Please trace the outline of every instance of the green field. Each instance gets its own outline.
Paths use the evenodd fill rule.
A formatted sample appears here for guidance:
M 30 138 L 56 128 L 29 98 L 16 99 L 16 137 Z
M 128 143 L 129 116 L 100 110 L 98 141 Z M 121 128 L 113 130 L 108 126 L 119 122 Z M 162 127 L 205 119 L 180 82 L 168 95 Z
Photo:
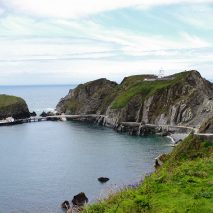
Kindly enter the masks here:
M 6 107 L 17 103 L 24 102 L 24 100 L 18 97 L 15 96 L 3 95 L 4 94 L 0 95 L 0 108 Z
M 9 106 L 17 103 L 21 103 L 25 101 L 24 100 L 20 98 L 15 96 L 5 95 L 0 95 L 0 108 Z

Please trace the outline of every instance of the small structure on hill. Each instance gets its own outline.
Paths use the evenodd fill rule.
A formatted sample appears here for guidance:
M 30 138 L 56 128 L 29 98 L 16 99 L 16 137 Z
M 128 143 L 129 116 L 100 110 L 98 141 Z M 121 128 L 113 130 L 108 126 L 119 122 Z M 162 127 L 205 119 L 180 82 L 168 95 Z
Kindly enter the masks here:
M 147 75 L 145 79 L 144 77 L 144 81 L 152 82 L 155 81 L 166 81 L 173 80 L 175 78 L 174 75 L 169 76 L 165 76 L 165 71 L 162 69 L 160 69 L 158 74 L 157 76 L 155 75 Z
M 159 69 L 158 79 L 164 78 L 164 73 L 165 73 L 163 69 L 161 69 L 160 71 Z

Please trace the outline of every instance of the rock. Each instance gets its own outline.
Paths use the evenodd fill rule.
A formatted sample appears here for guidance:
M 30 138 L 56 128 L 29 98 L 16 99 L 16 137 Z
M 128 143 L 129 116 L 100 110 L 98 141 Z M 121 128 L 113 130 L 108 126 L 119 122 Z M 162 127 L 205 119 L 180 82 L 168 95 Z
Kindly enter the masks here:
M 44 111 L 39 115 L 42 117 L 47 117 L 47 113 Z
M 44 111 L 39 115 L 42 117 L 52 116 L 57 115 L 53 112 L 51 111 L 46 112 Z
M 105 177 L 99 177 L 98 180 L 99 182 L 104 183 L 110 180 L 109 178 Z
M 0 120 L 4 119 L 8 117 L 12 117 L 15 119 L 21 119 L 28 118 L 30 117 L 30 113 L 28 107 L 26 103 L 22 98 L 14 96 L 4 95 L 0 95 Z
M 182 142 L 182 139 L 178 139 L 180 140 L 175 141 L 175 145 L 180 144 L 178 143 Z
M 67 211 L 67 213 L 72 213 L 72 209 L 70 207 Z
M 161 166 L 163 165 L 163 163 L 165 160 L 167 156 L 168 155 L 164 153 L 164 154 L 159 155 L 156 159 L 155 157 L 155 162 L 154 166 L 156 169 Z
M 68 209 L 66 210 L 70 209 L 70 205 L 69 201 L 65 200 L 61 205 L 61 208 Z
M 37 116 L 36 112 L 34 110 L 31 114 L 30 112 L 30 116 L 33 117 Z
M 74 206 L 82 206 L 87 203 L 88 203 L 88 199 L 85 194 L 85 193 L 82 192 L 74 196 L 72 202 Z
M 108 106 L 108 102 L 110 102 L 112 98 L 110 99 L 109 97 L 112 93 L 112 92 L 117 85 L 117 83 L 108 80 L 104 78 L 89 82 L 85 84 L 81 84 L 77 87 L 69 92 L 69 93 L 66 97 L 61 99 L 61 100 L 56 107 L 56 109 L 59 113 L 72 114 L 101 114 L 106 111 L 106 107 Z M 106 100 L 107 97 L 109 100 Z
M 213 116 L 211 117 L 210 117 L 202 123 L 200 129 L 199 127 L 199 132 L 202 133 L 213 133 Z
M 47 116 L 52 116 L 57 115 L 52 111 L 48 111 L 47 114 Z

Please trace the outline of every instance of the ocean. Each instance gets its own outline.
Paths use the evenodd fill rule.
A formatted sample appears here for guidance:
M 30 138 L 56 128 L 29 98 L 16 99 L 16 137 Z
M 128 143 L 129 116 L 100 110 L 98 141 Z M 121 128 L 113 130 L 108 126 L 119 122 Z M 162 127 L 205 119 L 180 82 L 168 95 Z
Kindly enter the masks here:
M 34 85 L 30 86 L 0 86 L 0 94 L 5 94 L 18 96 L 23 98 L 26 102 L 31 112 L 34 111 L 39 114 L 43 111 L 50 111 L 54 110 L 57 104 L 61 98 L 68 94 L 69 90 L 74 88 L 76 86 L 74 85 Z
M 149 173 L 153 171 L 154 158 L 160 154 L 170 152 L 171 148 L 169 139 L 155 136 L 143 137 L 131 136 L 124 134 L 120 134 L 108 128 L 90 124 L 69 121 L 63 122 L 44 121 L 42 122 L 29 123 L 13 126 L 0 127 L 0 213 L 21 212 L 37 213 L 64 212 L 59 205 L 65 200 L 72 200 L 73 196 L 81 192 L 85 192 L 90 202 L 94 202 L 98 199 L 105 196 L 111 191 L 115 191 L 127 185 L 136 183 L 144 178 L 145 174 Z M 26 101 L 31 111 L 36 111 L 38 114 L 44 110 L 49 110 L 54 109 L 60 98 L 64 97 L 74 85 L 56 86 L 14 86 L 0 87 L 0 93 L 15 95 L 23 97 Z M 110 177 L 110 181 L 105 184 L 101 184 L 96 179 L 101 176 Z

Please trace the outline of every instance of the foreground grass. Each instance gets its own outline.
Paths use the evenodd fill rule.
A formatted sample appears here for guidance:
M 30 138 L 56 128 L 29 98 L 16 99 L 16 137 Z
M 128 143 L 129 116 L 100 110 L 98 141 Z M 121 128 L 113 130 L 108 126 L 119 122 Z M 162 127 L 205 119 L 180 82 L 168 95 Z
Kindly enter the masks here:
M 101 201 L 96 204 L 86 207 L 84 211 L 93 213 L 98 212 L 106 212 L 110 213 L 114 212 L 118 213 L 151 212 L 179 213 L 183 212 L 204 213 L 208 213 L 213 212 L 213 170 L 212 145 L 210 142 L 204 141 L 194 136 L 190 136 L 176 147 L 166 158 L 163 166 L 150 176 L 145 178 L 144 182 L 135 188 L 126 188 L 115 194 L 110 195 L 107 199 Z

